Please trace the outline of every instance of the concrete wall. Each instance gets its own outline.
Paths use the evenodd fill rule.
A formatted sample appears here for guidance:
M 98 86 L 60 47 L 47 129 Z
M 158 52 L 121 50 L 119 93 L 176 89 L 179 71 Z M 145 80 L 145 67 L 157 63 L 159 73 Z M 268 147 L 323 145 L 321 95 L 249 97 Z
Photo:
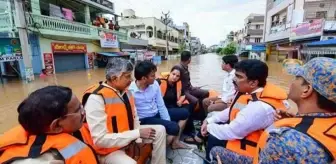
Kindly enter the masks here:
M 335 19 L 336 13 L 335 15 L 336 9 L 336 1 L 334 0 L 324 0 L 320 1 L 315 1 L 309 2 L 311 1 L 306 1 L 305 6 L 304 4 L 304 9 L 305 11 L 304 16 L 305 20 L 309 19 L 313 19 L 316 18 L 316 12 L 323 11 L 327 11 L 327 17 L 325 17 L 329 20 Z

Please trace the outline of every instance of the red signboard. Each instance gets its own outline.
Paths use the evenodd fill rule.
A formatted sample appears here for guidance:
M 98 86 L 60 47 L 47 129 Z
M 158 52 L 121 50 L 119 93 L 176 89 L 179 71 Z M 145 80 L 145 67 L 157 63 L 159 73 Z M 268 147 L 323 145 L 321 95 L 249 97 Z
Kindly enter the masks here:
M 300 24 L 295 27 L 294 26 L 291 30 L 291 37 L 290 35 L 291 40 L 307 38 L 312 37 L 318 36 L 322 35 L 323 29 L 323 19 L 314 19 L 316 20 L 312 20 L 309 22 Z
M 51 53 L 46 53 L 42 54 L 44 55 L 44 61 L 45 67 L 47 74 L 53 74 L 54 72 L 54 66 L 53 61 L 54 63 L 53 54 Z
M 51 43 L 52 51 L 55 53 L 86 53 L 87 51 L 87 49 L 86 44 L 75 44 L 59 43 Z
M 93 51 L 92 53 L 88 53 L 88 64 L 90 69 L 93 69 L 94 68 L 94 64 L 93 61 L 94 63 L 94 58 L 95 54 Z

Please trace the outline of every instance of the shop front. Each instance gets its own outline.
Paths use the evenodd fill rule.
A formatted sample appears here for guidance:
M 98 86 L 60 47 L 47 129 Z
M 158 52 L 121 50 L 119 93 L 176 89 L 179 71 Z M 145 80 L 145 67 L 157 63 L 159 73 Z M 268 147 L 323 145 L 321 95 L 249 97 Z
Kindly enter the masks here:
M 44 53 L 45 63 L 45 67 L 50 73 L 53 71 L 56 73 L 66 72 L 70 71 L 83 70 L 87 68 L 87 45 L 85 44 L 75 44 L 52 42 L 54 43 L 51 43 L 52 54 L 48 53 Z M 48 58 L 46 61 L 46 57 Z
M 303 53 L 305 58 L 304 62 L 306 62 L 310 60 L 315 57 L 325 57 L 336 58 L 336 39 L 329 39 L 331 40 L 326 40 L 314 42 L 307 44 L 305 44 L 305 45 L 301 51 L 302 55 Z
M 5 78 L 19 78 L 24 76 L 22 72 L 24 72 L 24 66 L 23 59 L 20 42 L 18 38 L 0 38 L 0 79 Z

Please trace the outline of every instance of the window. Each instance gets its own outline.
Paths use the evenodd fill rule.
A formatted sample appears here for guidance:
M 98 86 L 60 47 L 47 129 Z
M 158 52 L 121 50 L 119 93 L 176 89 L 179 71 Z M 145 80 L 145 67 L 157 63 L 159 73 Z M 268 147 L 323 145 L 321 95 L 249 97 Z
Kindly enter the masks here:
M 320 12 L 316 12 L 316 18 L 326 18 L 327 14 L 327 11 L 318 11 Z
M 261 42 L 261 38 L 255 38 L 255 43 L 260 43 Z
M 256 29 L 260 29 L 260 25 L 256 25 Z

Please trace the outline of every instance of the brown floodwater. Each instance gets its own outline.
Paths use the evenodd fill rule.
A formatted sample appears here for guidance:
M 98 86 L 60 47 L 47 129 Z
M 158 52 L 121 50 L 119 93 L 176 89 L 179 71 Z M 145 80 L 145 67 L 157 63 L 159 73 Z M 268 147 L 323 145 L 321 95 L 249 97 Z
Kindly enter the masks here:
M 96 69 L 94 70 L 88 70 L 63 73 L 59 73 L 49 77 L 45 80 L 41 80 L 37 76 L 34 82 L 28 83 L 18 80 L 0 83 L 0 134 L 17 124 L 17 107 L 22 100 L 30 93 L 37 89 L 50 85 L 60 85 L 67 86 L 73 89 L 74 93 L 81 99 L 82 94 L 87 87 L 100 81 L 104 80 L 105 76 L 104 73 L 104 69 Z M 223 77 L 223 72 L 221 69 L 221 57 L 214 54 L 206 54 L 193 57 L 190 68 L 192 83 L 195 86 L 204 86 L 205 89 L 214 89 L 220 92 L 222 87 Z M 269 76 L 268 80 L 273 83 L 279 85 L 288 91 L 288 90 L 292 77 L 283 71 L 281 63 L 275 62 L 275 59 L 267 62 L 269 69 Z M 175 60 L 163 61 L 161 65 L 158 66 L 158 73 L 164 71 L 169 71 L 179 60 Z

